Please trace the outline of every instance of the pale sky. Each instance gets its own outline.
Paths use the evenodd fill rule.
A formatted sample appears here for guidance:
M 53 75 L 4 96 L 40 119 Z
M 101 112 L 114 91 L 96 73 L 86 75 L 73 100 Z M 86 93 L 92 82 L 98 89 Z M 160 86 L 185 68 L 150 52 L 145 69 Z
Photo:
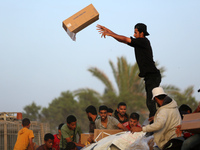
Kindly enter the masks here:
M 105 39 L 101 38 L 96 29 L 96 25 L 100 24 L 105 26 L 117 33 L 128 37 L 133 35 L 133 29 L 135 24 L 141 22 L 147 24 L 147 29 L 150 34 L 148 38 L 151 42 L 155 60 L 162 66 L 166 68 L 165 76 L 162 80 L 161 85 L 174 85 L 183 90 L 192 85 L 194 86 L 194 95 L 199 102 L 200 95 L 197 91 L 200 87 L 200 83 L 199 78 L 200 74 L 199 65 L 200 47 L 199 43 L 200 27 L 200 0 L 194 0 L 190 1 L 186 0 L 178 1 L 170 0 L 166 1 L 154 0 L 142 0 L 138 1 L 132 0 L 123 1 L 115 0 L 101 0 L 103 1 L 79 0 L 70 1 L 64 0 L 0 0 L 0 99 L 1 103 L 0 108 L 0 112 L 19 112 L 23 111 L 23 107 L 30 104 L 34 101 L 38 105 L 45 107 L 55 98 L 59 97 L 60 93 L 68 90 L 73 91 L 82 88 L 91 88 L 103 94 L 104 85 L 89 72 L 88 68 L 93 67 L 97 67 L 107 74 L 110 80 L 114 82 L 114 78 L 108 61 L 110 60 L 117 64 L 117 57 L 125 56 L 129 64 L 135 64 L 135 58 L 133 48 L 118 42 L 109 36 Z M 62 22 L 69 17 L 91 3 L 92 3 L 99 13 L 99 20 L 95 22 L 78 33 L 76 42 L 72 41 L 68 35 L 62 27 Z

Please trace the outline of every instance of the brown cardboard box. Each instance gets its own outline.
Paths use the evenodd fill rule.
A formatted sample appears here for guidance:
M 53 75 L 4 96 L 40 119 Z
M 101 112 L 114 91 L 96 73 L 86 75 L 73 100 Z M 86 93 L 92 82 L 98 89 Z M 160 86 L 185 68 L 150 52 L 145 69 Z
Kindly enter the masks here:
M 76 33 L 83 29 L 94 22 L 99 19 L 99 14 L 95 8 L 91 3 L 90 5 L 89 5 L 78 12 L 67 19 L 63 21 L 63 27 L 69 35 L 75 34 Z
M 94 129 L 94 141 L 96 142 L 102 139 L 103 138 L 108 136 L 114 134 L 121 132 L 123 132 L 123 130 L 115 129 L 110 130 L 112 129 Z
M 188 114 L 184 115 L 181 126 L 181 130 L 190 131 L 188 132 L 195 133 L 200 133 L 200 113 L 191 113 L 193 114 Z
M 81 136 L 81 144 L 87 145 L 88 144 L 89 144 L 87 140 L 91 135 L 93 138 L 94 134 L 90 133 L 82 133 Z

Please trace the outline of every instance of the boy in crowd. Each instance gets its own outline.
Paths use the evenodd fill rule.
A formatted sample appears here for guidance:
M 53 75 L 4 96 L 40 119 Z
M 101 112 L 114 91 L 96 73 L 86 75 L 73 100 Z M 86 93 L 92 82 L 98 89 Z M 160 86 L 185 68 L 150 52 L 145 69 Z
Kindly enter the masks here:
M 193 132 L 192 136 L 186 138 L 183 143 L 181 149 L 182 150 L 199 150 L 200 148 L 200 142 L 199 144 L 200 138 L 200 133 L 196 132 L 198 133 Z M 181 129 L 181 125 L 178 125 L 177 128 L 176 132 L 177 136 L 181 136 L 183 131 Z M 193 113 L 200 113 L 200 101 L 199 104 Z M 184 133 L 184 137 L 185 139 L 185 135 Z
M 29 129 L 31 124 L 29 119 L 28 118 L 24 118 L 22 121 L 22 125 L 23 127 L 18 133 L 17 141 L 16 142 L 14 148 L 14 150 L 26 150 L 28 147 L 29 146 L 31 150 L 34 150 L 33 142 L 32 141 L 34 137 L 33 131 Z
M 46 135 L 45 133 L 44 139 L 44 143 L 46 143 L 42 145 L 37 148 L 36 150 L 56 150 L 53 148 L 52 147 L 54 141 L 54 137 L 51 133 L 47 133 Z
M 60 150 L 59 143 L 60 145 L 61 133 L 61 128 L 64 124 L 65 123 L 61 123 L 58 127 L 58 134 L 56 134 L 54 135 L 54 139 L 53 146 L 52 147 L 56 149 L 54 150 Z
M 108 108 L 108 111 L 107 112 L 108 116 L 112 116 L 113 110 L 112 108 Z
M 108 116 L 107 113 L 107 108 L 108 110 L 107 106 L 103 105 L 99 107 L 99 111 L 100 119 L 96 120 L 95 123 L 96 129 L 121 129 L 125 131 L 129 130 L 121 124 L 117 119 L 111 116 Z
M 156 111 L 156 106 L 154 101 L 151 101 L 152 95 L 152 89 L 159 86 L 161 81 L 161 76 L 160 72 L 157 68 L 153 59 L 153 54 L 151 45 L 149 40 L 145 37 L 149 35 L 147 31 L 147 27 L 144 23 L 139 23 L 135 25 L 134 30 L 134 37 L 136 38 L 131 37 L 127 37 L 122 35 L 119 35 L 113 32 L 107 28 L 103 26 L 99 25 L 97 25 L 97 29 L 101 35 L 101 37 L 105 37 L 108 36 L 112 37 L 119 42 L 126 44 L 132 47 L 134 47 L 136 60 L 139 68 L 140 74 L 139 72 L 139 77 L 144 78 L 145 83 L 146 97 L 146 103 L 148 108 L 150 112 L 149 117 L 151 117 L 155 115 Z
M 126 112 L 127 108 L 126 103 L 122 102 L 121 101 L 118 105 L 117 111 L 116 109 L 114 115 L 114 116 L 119 122 L 125 126 L 129 125 L 128 124 L 129 118 Z
M 80 149 L 86 145 L 81 144 L 81 137 L 80 139 L 82 131 L 80 126 L 77 124 L 77 120 L 75 116 L 73 115 L 69 115 L 66 120 L 66 123 L 62 126 L 61 131 L 61 136 L 60 145 L 59 145 L 61 150 L 64 150 L 69 142 L 74 142 L 78 149 Z M 77 144 L 77 139 L 76 137 L 77 133 L 79 136 L 79 141 Z
M 141 127 L 139 124 L 139 119 L 140 115 L 139 114 L 134 112 L 134 113 L 131 114 L 130 117 L 128 125 L 125 127 L 130 131 L 131 128 L 134 127 Z

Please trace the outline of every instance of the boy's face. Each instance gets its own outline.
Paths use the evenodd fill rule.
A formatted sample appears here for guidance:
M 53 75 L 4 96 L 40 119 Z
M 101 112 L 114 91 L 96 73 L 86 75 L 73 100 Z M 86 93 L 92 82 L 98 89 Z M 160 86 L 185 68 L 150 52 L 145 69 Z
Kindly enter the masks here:
M 107 110 L 100 110 L 99 114 L 101 118 L 102 122 L 103 121 L 107 119 Z
M 49 139 L 47 140 L 49 141 L 45 141 L 45 144 L 47 148 L 52 148 L 53 142 L 55 140 Z
M 140 33 L 136 27 L 134 30 L 134 36 L 136 39 L 139 38 L 144 38 L 144 33 L 142 32 Z
M 126 106 L 119 106 L 119 108 L 117 110 L 121 116 L 124 116 L 126 112 Z
M 138 121 L 138 120 L 130 118 L 129 121 L 129 122 L 130 127 L 134 127 L 137 126 L 139 122 Z
M 71 122 L 70 124 L 67 123 L 68 126 L 70 130 L 74 130 L 76 127 L 76 120 L 75 122 Z

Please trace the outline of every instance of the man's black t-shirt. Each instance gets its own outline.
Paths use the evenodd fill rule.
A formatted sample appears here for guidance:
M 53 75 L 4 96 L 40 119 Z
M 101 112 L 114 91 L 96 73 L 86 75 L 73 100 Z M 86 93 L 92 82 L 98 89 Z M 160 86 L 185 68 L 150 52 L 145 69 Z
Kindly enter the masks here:
M 144 38 L 135 38 L 131 37 L 131 43 L 128 43 L 128 45 L 134 47 L 135 51 L 135 55 L 138 66 L 140 71 L 139 76 L 140 77 L 144 77 L 149 74 L 160 74 L 160 71 L 156 68 L 155 63 L 153 60 L 153 58 L 152 49 L 149 41 L 146 37 Z

